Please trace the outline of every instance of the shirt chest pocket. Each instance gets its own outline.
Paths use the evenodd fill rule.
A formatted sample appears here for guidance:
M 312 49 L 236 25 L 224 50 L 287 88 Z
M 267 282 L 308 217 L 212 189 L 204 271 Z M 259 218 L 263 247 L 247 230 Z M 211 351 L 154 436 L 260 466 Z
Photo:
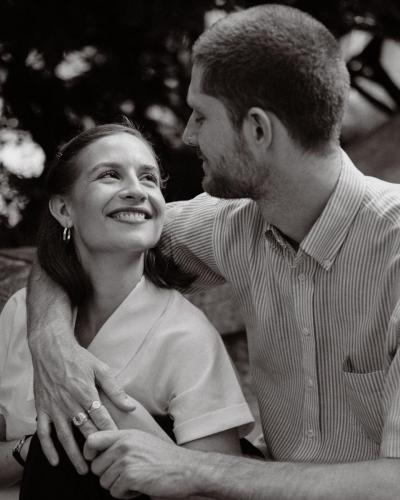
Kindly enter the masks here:
M 382 402 L 385 379 L 386 375 L 384 369 L 366 373 L 359 373 L 348 370 L 348 364 L 345 360 L 343 367 L 343 375 L 347 399 L 352 412 L 368 437 L 377 443 L 380 443 L 382 431 L 383 421 Z

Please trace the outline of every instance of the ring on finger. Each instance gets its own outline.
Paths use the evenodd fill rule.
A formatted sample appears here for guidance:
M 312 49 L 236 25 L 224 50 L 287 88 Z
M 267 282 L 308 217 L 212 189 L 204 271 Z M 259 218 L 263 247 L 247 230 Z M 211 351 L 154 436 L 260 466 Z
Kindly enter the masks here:
M 72 422 L 76 427 L 80 427 L 81 426 L 88 421 L 88 417 L 84 412 L 80 412 L 73 416 L 72 418 Z
M 94 400 L 91 404 L 87 411 L 87 412 L 90 416 L 90 413 L 99 409 L 102 405 L 102 403 L 98 400 Z

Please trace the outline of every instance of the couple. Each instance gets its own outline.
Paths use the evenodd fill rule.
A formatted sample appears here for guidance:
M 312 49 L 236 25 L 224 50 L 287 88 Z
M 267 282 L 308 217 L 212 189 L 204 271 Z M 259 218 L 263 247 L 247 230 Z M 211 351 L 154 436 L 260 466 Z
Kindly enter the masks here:
M 80 427 L 86 435 L 96 429 L 109 429 L 89 435 L 84 448 L 86 458 L 94 458 L 90 467 L 115 498 L 127 498 L 136 490 L 154 496 L 181 498 L 196 495 L 225 499 L 400 499 L 400 356 L 398 352 L 400 324 L 400 188 L 362 175 L 339 147 L 339 135 L 349 87 L 348 73 L 336 42 L 322 25 L 299 11 L 284 6 L 266 5 L 229 15 L 207 30 L 194 45 L 192 78 L 187 99 L 193 110 L 183 140 L 199 149 L 203 160 L 205 190 L 217 199 L 204 194 L 190 201 L 170 206 L 159 249 L 194 280 L 191 289 L 230 281 L 246 321 L 253 384 L 258 398 L 265 442 L 272 460 L 260 461 L 226 454 L 184 449 L 140 430 L 117 431 L 103 407 L 90 412 L 90 419 Z M 63 445 L 78 469 L 86 467 L 71 431 L 71 417 L 89 409 L 98 398 L 94 380 L 121 410 L 132 408 L 102 364 L 73 341 L 70 306 L 65 296 L 38 266 L 32 274 L 28 303 L 30 342 L 34 361 L 39 436 L 45 453 L 53 464 L 57 459 L 48 428 L 53 422 Z

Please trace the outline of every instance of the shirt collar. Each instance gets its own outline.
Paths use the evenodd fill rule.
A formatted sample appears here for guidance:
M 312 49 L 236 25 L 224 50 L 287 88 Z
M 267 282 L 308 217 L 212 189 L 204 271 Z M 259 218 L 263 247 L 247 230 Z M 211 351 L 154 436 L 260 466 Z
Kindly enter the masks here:
M 149 280 L 143 277 L 121 304 L 107 320 L 87 348 L 91 353 L 109 366 L 114 376 L 118 375 L 126 366 L 139 350 L 147 336 L 157 324 L 167 307 L 170 296 L 169 290 L 158 288 Z
M 343 244 L 353 221 L 363 200 L 366 188 L 365 176 L 359 171 L 355 167 L 347 155 L 342 150 L 342 166 L 340 175 L 337 184 L 326 205 L 322 213 L 301 243 L 300 247 L 302 251 L 306 253 L 316 260 L 325 270 L 329 270 L 333 264 L 339 251 Z

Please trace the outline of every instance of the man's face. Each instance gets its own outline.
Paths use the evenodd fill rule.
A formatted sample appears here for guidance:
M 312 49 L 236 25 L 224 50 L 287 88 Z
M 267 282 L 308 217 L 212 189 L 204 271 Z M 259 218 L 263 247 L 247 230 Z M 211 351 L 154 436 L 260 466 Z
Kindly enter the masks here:
M 202 166 L 204 171 L 203 189 L 213 196 L 224 198 L 240 198 L 244 197 L 257 198 L 260 186 L 259 177 L 261 173 L 257 166 L 252 153 L 245 143 L 241 130 L 234 127 L 227 109 L 222 101 L 203 92 L 201 85 L 203 69 L 195 64 L 192 70 L 192 77 L 188 92 L 187 103 L 193 109 L 182 138 L 186 144 L 196 148 L 199 156 L 203 162 Z

